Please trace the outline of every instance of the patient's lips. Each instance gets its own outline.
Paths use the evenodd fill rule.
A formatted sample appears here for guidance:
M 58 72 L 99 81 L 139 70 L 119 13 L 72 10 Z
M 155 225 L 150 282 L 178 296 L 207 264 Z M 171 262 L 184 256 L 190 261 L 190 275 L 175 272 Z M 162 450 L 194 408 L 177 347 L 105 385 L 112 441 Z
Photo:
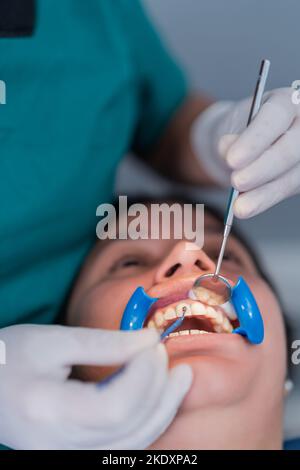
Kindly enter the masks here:
M 182 316 L 184 309 L 185 311 L 185 318 L 178 330 L 170 334 L 170 337 L 180 335 L 211 333 L 231 333 L 235 327 L 234 323 L 236 320 L 230 320 L 225 312 L 221 307 L 213 307 L 198 301 L 194 301 L 190 299 L 185 299 L 169 305 L 162 309 L 158 309 L 151 315 L 146 323 L 147 327 L 166 330 L 177 318 Z M 234 312 L 230 314 L 233 316 Z
M 177 318 L 182 316 L 185 310 L 185 318 L 183 322 L 177 330 L 169 335 L 169 337 L 215 333 L 231 333 L 238 324 L 237 318 L 232 305 L 228 302 L 222 306 L 216 306 L 214 297 L 216 294 L 207 290 L 201 293 L 201 301 L 193 298 L 188 298 L 189 290 L 178 294 L 170 292 L 170 294 L 156 303 L 148 316 L 145 326 L 162 330 L 166 330 Z

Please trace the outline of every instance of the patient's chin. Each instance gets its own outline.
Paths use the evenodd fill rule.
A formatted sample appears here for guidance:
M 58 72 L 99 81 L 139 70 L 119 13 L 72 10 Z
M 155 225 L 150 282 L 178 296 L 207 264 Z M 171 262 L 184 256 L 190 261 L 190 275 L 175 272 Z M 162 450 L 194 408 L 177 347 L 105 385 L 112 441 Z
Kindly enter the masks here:
M 212 357 L 204 357 L 198 358 L 193 357 L 182 359 L 170 359 L 170 369 L 180 364 L 188 364 L 192 367 L 193 375 L 193 380 L 192 385 L 181 406 L 181 411 L 194 411 L 200 408 L 205 408 L 215 406 L 220 406 L 225 407 L 237 404 L 237 402 L 245 400 L 252 391 L 256 384 L 257 369 L 256 364 L 248 364 L 248 367 L 228 359 Z

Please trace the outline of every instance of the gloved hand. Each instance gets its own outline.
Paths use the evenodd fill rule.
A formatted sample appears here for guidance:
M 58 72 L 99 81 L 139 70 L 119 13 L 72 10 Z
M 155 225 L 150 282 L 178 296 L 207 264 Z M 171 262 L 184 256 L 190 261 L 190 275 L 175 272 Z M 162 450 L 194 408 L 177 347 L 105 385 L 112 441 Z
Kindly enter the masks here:
M 231 185 L 242 193 L 235 202 L 235 216 L 242 218 L 248 218 L 258 214 L 287 198 L 300 192 L 300 107 L 299 100 L 295 100 L 295 88 L 280 88 L 264 94 L 262 106 L 250 125 L 246 129 L 252 98 L 235 103 L 231 102 L 223 102 L 215 103 L 199 116 L 193 125 L 191 139 L 194 150 L 199 157 L 200 161 L 204 168 L 215 181 L 224 186 Z
M 107 331 L 94 329 L 53 326 L 21 325 L 0 329 L 0 339 L 6 343 L 7 365 L 0 366 L 0 443 L 16 449 L 134 449 L 145 448 L 157 438 L 168 426 L 174 417 L 181 402 L 191 384 L 192 376 L 190 367 L 184 364 L 169 371 L 166 350 L 159 342 L 158 334 L 152 329 L 135 332 Z M 95 384 L 68 379 L 73 364 L 107 365 L 123 363 L 129 362 L 121 373 L 106 385 L 99 386 Z

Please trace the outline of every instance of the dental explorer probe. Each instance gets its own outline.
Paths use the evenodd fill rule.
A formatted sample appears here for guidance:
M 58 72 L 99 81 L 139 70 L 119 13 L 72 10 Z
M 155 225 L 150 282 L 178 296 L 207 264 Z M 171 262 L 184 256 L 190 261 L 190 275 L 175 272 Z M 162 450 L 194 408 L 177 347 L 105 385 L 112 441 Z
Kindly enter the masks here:
M 225 251 L 226 246 L 230 232 L 232 227 L 234 215 L 234 204 L 236 200 L 239 195 L 239 191 L 233 188 L 232 188 L 230 192 L 224 223 L 225 224 L 222 243 L 214 275 L 215 280 L 219 275 Z M 256 85 L 248 120 L 246 128 L 248 127 L 252 120 L 258 112 L 260 108 L 265 87 L 270 67 L 270 61 L 266 59 L 261 61 L 260 69 L 258 79 Z

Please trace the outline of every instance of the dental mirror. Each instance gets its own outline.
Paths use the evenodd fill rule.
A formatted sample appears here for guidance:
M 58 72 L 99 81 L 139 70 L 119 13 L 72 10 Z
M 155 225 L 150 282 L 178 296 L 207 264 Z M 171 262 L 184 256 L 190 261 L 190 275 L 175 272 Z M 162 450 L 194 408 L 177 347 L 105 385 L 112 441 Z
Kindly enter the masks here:
M 195 300 L 198 300 L 211 306 L 222 305 L 229 301 L 231 297 L 231 286 L 228 280 L 224 277 L 220 275 L 210 274 L 205 274 L 196 279 L 190 293 L 191 297 Z
M 229 281 L 219 274 L 225 251 L 227 242 L 231 231 L 234 217 L 234 204 L 239 194 L 238 190 L 231 188 L 224 224 L 224 230 L 221 248 L 219 254 L 215 272 L 214 273 L 201 276 L 196 280 L 192 289 L 192 294 L 197 299 L 211 305 L 221 305 L 227 302 L 231 297 L 231 287 Z M 261 104 L 270 66 L 270 60 L 263 60 L 261 63 L 258 77 L 248 119 L 247 127 L 260 109 Z

